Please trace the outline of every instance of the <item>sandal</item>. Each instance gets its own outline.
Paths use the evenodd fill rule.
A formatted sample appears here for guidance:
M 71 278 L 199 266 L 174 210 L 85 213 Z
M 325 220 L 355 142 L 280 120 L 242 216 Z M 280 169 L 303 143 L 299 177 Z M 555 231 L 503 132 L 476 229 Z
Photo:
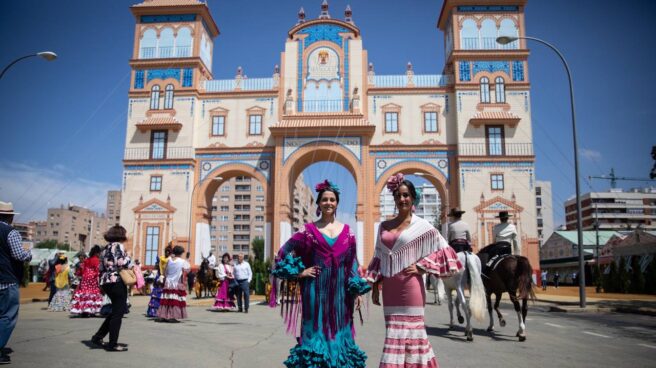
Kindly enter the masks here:
M 121 352 L 128 351 L 128 347 L 119 345 L 116 345 L 112 347 L 106 346 L 105 349 L 108 351 L 117 352 Z

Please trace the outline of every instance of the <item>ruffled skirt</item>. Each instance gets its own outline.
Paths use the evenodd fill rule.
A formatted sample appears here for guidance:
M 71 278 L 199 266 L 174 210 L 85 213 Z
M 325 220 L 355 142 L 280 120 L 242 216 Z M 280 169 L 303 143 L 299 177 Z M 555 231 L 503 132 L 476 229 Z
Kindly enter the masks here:
M 70 289 L 67 287 L 59 290 L 58 288 L 49 305 L 48 310 L 57 312 L 62 311 L 70 311 L 70 302 L 71 298 Z
M 103 297 L 99 288 L 97 292 L 92 291 L 78 290 L 75 292 L 70 310 L 71 314 L 94 314 L 99 313 L 101 308 L 103 304 Z
M 230 298 L 228 289 L 229 287 L 229 280 L 225 278 L 221 283 L 218 289 L 217 288 L 217 293 L 215 298 L 215 302 L 211 309 L 215 311 L 233 311 L 236 309 L 234 301 Z
M 146 313 L 147 317 L 157 317 L 157 312 L 159 308 L 160 304 L 160 300 L 162 292 L 162 288 L 159 286 L 153 286 L 151 294 L 151 297 L 149 302 L 147 311 Z
M 290 350 L 290 355 L 284 363 L 286 367 L 291 368 L 321 367 L 322 368 L 365 368 L 367 356 L 355 343 L 352 336 L 351 328 L 347 327 L 339 331 L 333 340 L 328 340 L 320 333 L 316 333 L 312 336 L 301 341 L 302 342 Z
M 186 297 L 187 293 L 185 284 L 180 283 L 174 288 L 164 288 L 162 291 L 161 298 L 159 302 L 159 307 L 157 311 L 157 317 L 164 319 L 187 319 L 186 302 Z
M 406 367 L 421 368 L 435 368 L 439 367 L 431 345 L 428 339 L 425 327 L 423 315 L 402 315 L 394 314 L 385 316 L 386 326 L 386 336 L 384 344 L 384 349 L 379 368 L 402 368 Z

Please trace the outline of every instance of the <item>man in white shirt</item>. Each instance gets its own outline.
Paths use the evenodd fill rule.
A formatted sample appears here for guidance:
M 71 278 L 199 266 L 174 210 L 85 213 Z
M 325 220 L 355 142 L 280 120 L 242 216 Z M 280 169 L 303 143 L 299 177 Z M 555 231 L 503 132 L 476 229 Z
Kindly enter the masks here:
M 494 239 L 497 244 L 497 248 L 508 247 L 511 254 L 521 256 L 521 248 L 518 237 L 517 230 L 514 224 L 508 222 L 508 219 L 512 216 L 506 211 L 500 211 L 498 217 L 501 222 L 493 227 L 493 231 Z
M 453 222 L 449 223 L 448 228 L 448 243 L 456 252 L 467 251 L 471 251 L 471 235 L 469 225 L 461 219 L 462 215 L 466 212 L 457 208 L 452 208 L 448 215 L 449 217 L 453 218 Z
M 253 274 L 249 263 L 244 260 L 243 254 L 239 254 L 237 262 L 234 266 L 234 270 L 233 271 L 235 279 L 238 285 L 237 296 L 238 308 L 238 312 L 242 312 L 248 313 L 249 305 L 249 296 L 250 294 L 249 285 L 252 279 Z M 242 296 L 243 298 L 243 305 L 242 302 Z
M 212 269 L 216 267 L 216 258 L 213 254 L 213 252 L 210 252 L 208 258 L 207 258 L 209 265 L 210 268 Z

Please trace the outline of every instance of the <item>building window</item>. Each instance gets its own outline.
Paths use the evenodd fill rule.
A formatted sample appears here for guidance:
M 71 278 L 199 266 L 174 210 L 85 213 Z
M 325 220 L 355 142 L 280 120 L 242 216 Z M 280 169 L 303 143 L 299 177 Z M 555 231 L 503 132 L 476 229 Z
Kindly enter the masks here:
M 223 215 L 221 216 L 220 217 L 220 221 L 224 222 L 229 221 L 229 216 L 227 215 Z
M 224 192 L 229 192 L 231 189 L 230 185 L 224 185 L 221 187 L 221 191 Z
M 541 194 L 541 187 L 536 187 L 536 195 L 540 196 Z
M 264 211 L 264 206 L 257 206 L 255 207 L 256 211 Z
M 167 131 L 151 131 L 151 159 L 166 159 L 166 151 Z
M 161 191 L 162 189 L 162 176 L 151 176 L 150 179 L 150 191 Z
M 506 102 L 505 95 L 505 86 L 504 79 L 501 77 L 497 77 L 495 80 L 495 92 L 496 102 L 499 103 L 504 103 Z
M 482 77 L 480 80 L 480 102 L 483 103 L 490 103 L 490 92 L 489 79 L 486 77 Z
M 424 112 L 424 128 L 425 132 L 436 132 L 438 131 L 437 118 L 437 112 Z
M 543 219 L 537 219 L 537 226 L 539 227 L 543 227 Z
M 164 109 L 173 109 L 173 104 L 174 88 L 172 84 L 170 84 L 166 86 L 165 91 L 164 105 Z
M 398 131 L 398 113 L 396 112 L 389 112 L 385 113 L 385 132 L 388 133 L 397 133 Z
M 156 226 L 152 227 L 147 227 L 146 238 L 146 244 L 145 265 L 150 266 L 155 265 L 159 247 L 160 228 Z
M 263 187 L 261 185 L 257 185 L 256 187 L 256 191 L 261 192 L 263 191 Z
M 537 197 L 536 200 L 536 205 L 538 206 L 542 206 L 542 202 L 540 197 Z
M 154 85 L 151 90 L 150 103 L 150 108 L 151 110 L 155 110 L 159 109 L 160 88 L 159 85 Z
M 259 222 L 263 222 L 264 220 L 264 216 L 258 215 L 256 216 L 255 217 L 255 221 Z
M 256 201 L 261 202 L 265 201 L 264 200 L 264 196 L 262 196 L 258 195 L 257 197 L 256 195 Z
M 487 154 L 491 156 L 496 155 L 504 155 L 503 144 L 504 135 L 503 126 L 486 126 L 487 152 Z
M 224 212 L 228 212 L 229 210 L 229 206 L 221 206 L 220 209 L 220 211 Z
M 502 174 L 492 174 L 491 177 L 491 189 L 494 190 L 503 190 L 504 188 L 504 175 Z
M 212 119 L 212 135 L 215 136 L 221 136 L 225 135 L 225 116 L 213 116 Z
M 249 134 L 252 135 L 261 135 L 262 133 L 262 115 L 249 115 Z

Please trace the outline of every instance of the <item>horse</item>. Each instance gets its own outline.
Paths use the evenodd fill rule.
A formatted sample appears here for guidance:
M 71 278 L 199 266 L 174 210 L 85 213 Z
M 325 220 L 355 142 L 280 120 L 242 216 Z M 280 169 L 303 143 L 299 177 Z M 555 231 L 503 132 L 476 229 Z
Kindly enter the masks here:
M 494 310 L 496 311 L 499 321 L 500 326 L 504 327 L 506 323 L 499 309 L 500 300 L 503 293 L 507 292 L 517 314 L 519 324 L 519 328 L 516 334 L 520 341 L 526 341 L 526 318 L 528 309 L 527 304 L 527 299 L 535 300 L 535 293 L 533 287 L 532 277 L 533 269 L 527 257 L 512 255 L 508 255 L 501 259 L 494 269 L 487 270 L 483 275 L 483 283 L 485 287 L 486 297 L 490 322 L 487 332 L 494 332 L 494 321 L 491 300 L 491 294 L 495 294 Z M 489 261 L 489 246 L 484 248 L 477 254 L 483 264 Z M 520 309 L 519 299 L 523 301 Z
M 465 265 L 464 269 L 451 276 L 440 278 L 443 282 L 450 314 L 450 318 L 449 329 L 454 327 L 454 318 L 453 311 L 454 303 L 457 312 L 458 322 L 463 323 L 466 319 L 465 335 L 468 341 L 473 341 L 473 332 L 471 324 L 471 318 L 472 316 L 479 321 L 483 320 L 486 303 L 485 291 L 481 275 L 481 266 L 480 259 L 469 252 L 463 251 L 457 253 L 460 263 Z M 470 296 L 469 301 L 466 300 L 464 290 L 468 285 L 470 288 Z M 439 282 L 436 277 L 431 275 L 431 282 L 435 281 L 436 289 L 438 289 Z M 465 318 L 461 315 L 459 306 L 461 303 L 464 308 Z M 452 293 L 455 289 L 456 296 L 455 303 L 452 299 Z
M 212 291 L 216 282 L 216 278 L 214 270 L 209 266 L 209 262 L 206 257 L 202 257 L 202 261 L 198 272 L 196 277 L 196 281 L 200 288 L 197 297 L 200 298 L 204 297 L 211 296 Z

